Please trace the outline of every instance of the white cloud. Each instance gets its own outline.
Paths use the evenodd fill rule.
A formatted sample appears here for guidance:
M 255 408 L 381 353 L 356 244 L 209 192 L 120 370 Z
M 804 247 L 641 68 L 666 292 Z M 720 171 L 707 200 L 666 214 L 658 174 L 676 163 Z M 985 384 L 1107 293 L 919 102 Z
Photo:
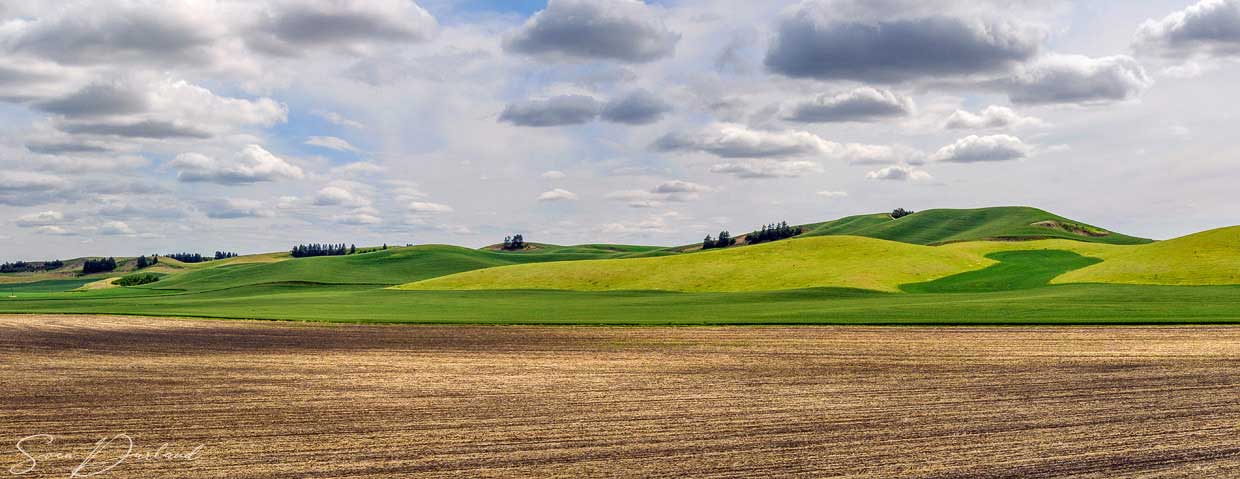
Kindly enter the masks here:
M 117 221 L 110 221 L 102 224 L 99 230 L 100 233 L 106 235 L 134 235 L 135 233 L 133 229 L 125 222 Z
M 546 8 L 533 16 L 521 27 L 507 36 L 503 42 L 505 49 L 511 52 L 530 55 L 554 61 L 607 60 L 636 63 L 644 63 L 671 55 L 680 37 L 665 27 L 656 8 L 635 0 L 550 0 Z
M 37 229 L 37 232 L 41 234 L 63 236 L 72 236 L 77 234 L 77 233 L 61 226 L 53 225 L 48 225 L 46 226 L 42 226 Z
M 255 200 L 235 198 L 220 198 L 206 201 L 202 203 L 202 207 L 208 217 L 214 219 L 268 218 L 274 216 L 274 212 L 265 208 L 261 202 Z
M 823 153 L 834 145 L 810 132 L 792 130 L 784 131 L 770 131 L 754 130 L 738 124 L 717 124 L 692 133 L 672 133 L 659 138 L 654 145 L 657 150 L 670 152 L 675 151 L 700 151 L 726 158 L 757 158 L 811 156 Z
M 987 136 L 970 135 L 940 149 L 930 157 L 932 161 L 966 163 L 1008 161 L 1026 158 L 1032 153 L 1032 149 L 1026 145 L 1018 138 L 1013 136 L 1000 134 Z
M 365 125 L 357 121 L 348 118 L 336 112 L 324 110 L 315 110 L 311 112 L 311 114 L 319 117 L 334 125 L 360 129 L 365 128 Z
M 415 201 L 409 204 L 409 211 L 416 213 L 425 213 L 432 214 L 453 212 L 455 210 L 450 206 L 442 204 L 430 202 Z
M 1203 56 L 1232 57 L 1240 55 L 1240 0 L 1202 0 L 1179 11 L 1174 12 L 1161 19 L 1145 21 L 1139 28 L 1135 45 L 1137 49 L 1179 59 L 1189 56 Z
M 846 192 L 842 191 L 820 190 L 815 194 L 821 197 L 835 199 L 848 197 L 850 195 Z
M 1021 115 L 1014 110 L 1003 106 L 992 105 L 977 113 L 961 110 L 957 110 L 946 120 L 945 127 L 949 129 L 1002 129 L 1046 126 L 1043 121 L 1034 117 Z
M 867 179 L 878 180 L 905 181 L 927 181 L 932 179 L 932 176 L 926 172 L 907 165 L 896 165 L 869 172 L 865 175 Z
M 1049 55 L 1030 65 L 1025 66 L 1007 82 L 1008 95 L 1013 102 L 1019 104 L 1061 104 L 1100 105 L 1134 99 L 1153 83 L 1139 62 L 1131 57 L 1122 55 L 1094 58 L 1078 55 Z
M 909 116 L 914 113 L 915 107 L 912 98 L 894 93 L 888 90 L 869 87 L 863 87 L 834 95 L 822 95 L 814 99 L 800 102 L 786 108 L 785 118 L 791 121 L 815 123 L 838 122 L 872 122 Z
M 755 159 L 757 160 L 743 160 L 713 165 L 709 170 L 714 173 L 729 174 L 741 178 L 764 178 L 797 177 L 822 171 L 822 166 L 813 161 L 797 160 L 784 160 Z
M 317 192 L 314 198 L 314 204 L 321 206 L 333 206 L 340 205 L 354 207 L 368 206 L 372 203 L 370 199 L 354 192 L 344 186 L 336 185 L 324 187 Z
M 243 148 L 239 154 L 227 160 L 220 160 L 196 153 L 184 153 L 176 157 L 169 165 L 178 170 L 178 180 L 185 182 L 207 182 L 228 185 L 300 179 L 304 177 L 303 169 L 274 155 L 260 146 L 251 144 Z
M 15 220 L 15 224 L 20 227 L 33 227 L 58 224 L 63 222 L 65 218 L 64 214 L 58 211 L 49 211 L 33 213 L 21 216 Z
M 560 171 L 555 170 L 551 170 L 545 172 L 540 175 L 541 178 L 551 180 L 557 180 L 566 178 L 567 176 L 566 174 Z
M 359 153 L 362 151 L 345 140 L 337 137 L 329 136 L 310 136 L 304 144 L 338 151 L 347 152 Z
M 546 202 L 567 201 L 577 200 L 578 196 L 577 194 L 560 188 L 556 188 L 542 193 L 537 198 L 538 201 Z

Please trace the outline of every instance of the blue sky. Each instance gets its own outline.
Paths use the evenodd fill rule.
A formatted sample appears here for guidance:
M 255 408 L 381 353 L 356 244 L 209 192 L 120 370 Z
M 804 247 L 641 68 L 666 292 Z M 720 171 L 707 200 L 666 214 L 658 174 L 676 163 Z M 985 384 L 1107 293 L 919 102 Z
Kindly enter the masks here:
M 1220 106 L 1239 102 L 1240 16 L 1240 0 L 1176 1 L 905 1 L 821 0 L 765 2 L 708 0 L 644 3 L 635 0 L 469 1 L 105 0 L 50 2 L 15 0 L 0 5 L 0 234 L 2 260 L 181 251 L 273 251 L 302 242 L 489 244 L 515 232 L 539 242 L 684 244 L 723 229 L 742 231 L 771 221 L 812 222 L 874 211 L 1024 204 L 1135 235 L 1163 238 L 1240 223 L 1236 173 L 1235 114 Z

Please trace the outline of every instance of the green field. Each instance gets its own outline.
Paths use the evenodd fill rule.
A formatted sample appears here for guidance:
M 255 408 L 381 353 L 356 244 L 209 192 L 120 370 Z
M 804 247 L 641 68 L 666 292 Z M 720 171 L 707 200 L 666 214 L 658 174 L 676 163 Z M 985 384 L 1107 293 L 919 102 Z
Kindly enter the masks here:
M 344 256 L 293 259 L 280 252 L 191 265 L 167 264 L 159 281 L 130 287 L 79 288 L 100 276 L 19 282 L 19 277 L 6 278 L 8 291 L 0 297 L 0 313 L 93 313 L 344 322 L 423 323 L 681 325 L 720 324 L 1119 324 L 1240 322 L 1240 228 L 1227 228 L 1154 243 L 1050 215 L 1068 230 L 1029 225 L 1048 220 L 1045 212 L 1030 208 L 998 208 L 978 210 L 930 210 L 894 220 L 885 215 L 861 215 L 818 224 L 802 237 L 751 246 L 689 252 L 654 246 L 592 245 L 562 246 L 539 244 L 517 252 L 438 245 L 403 247 Z M 853 237 L 843 233 L 851 229 L 870 233 Z

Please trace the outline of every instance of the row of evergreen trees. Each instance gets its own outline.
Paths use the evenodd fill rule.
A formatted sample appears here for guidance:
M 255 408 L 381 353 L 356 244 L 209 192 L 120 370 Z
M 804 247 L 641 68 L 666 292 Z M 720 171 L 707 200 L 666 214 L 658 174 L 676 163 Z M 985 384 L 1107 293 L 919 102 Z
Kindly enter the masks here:
M 214 255 L 214 259 L 217 260 L 232 258 L 239 256 L 237 253 L 233 252 L 220 251 L 216 251 Z
M 527 246 L 522 235 L 517 233 L 516 235 L 505 237 L 501 249 L 511 251 L 518 250 L 522 250 Z
M 322 256 L 337 256 L 357 253 L 357 249 L 355 245 L 348 245 L 342 244 L 307 244 L 294 246 L 291 251 L 291 255 L 296 258 Z M 386 249 L 386 244 L 383 248 Z
M 725 230 L 720 232 L 717 239 L 707 235 L 704 240 L 702 246 L 702 250 L 718 248 L 725 248 L 734 245 L 736 242 L 736 238 L 732 237 L 729 232 Z
M 781 223 L 765 225 L 759 230 L 749 233 L 745 238 L 747 244 L 755 244 L 789 238 L 803 233 L 803 228 L 797 227 L 789 226 L 786 221 L 779 222 Z
M 114 257 L 107 257 L 109 258 L 92 259 L 88 259 L 84 262 L 83 267 L 82 274 L 89 274 L 112 271 L 117 268 L 117 263 Z
M 204 256 L 198 253 L 174 253 L 164 255 L 164 256 L 178 261 L 184 263 L 198 263 L 210 260 L 210 258 Z
M 0 273 L 14 273 L 27 272 L 50 271 L 63 267 L 63 261 L 57 260 L 52 261 L 34 262 L 16 261 L 11 263 L 7 262 L 0 264 Z
M 139 256 L 136 261 L 136 265 L 135 269 L 143 269 L 147 267 L 152 266 L 158 263 L 158 255 L 152 254 L 149 260 L 146 256 Z

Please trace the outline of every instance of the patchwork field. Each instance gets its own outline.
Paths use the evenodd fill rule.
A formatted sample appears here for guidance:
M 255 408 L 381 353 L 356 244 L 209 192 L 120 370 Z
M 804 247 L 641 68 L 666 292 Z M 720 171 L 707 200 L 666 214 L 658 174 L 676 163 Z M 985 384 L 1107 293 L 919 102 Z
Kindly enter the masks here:
M 32 465 L 14 446 L 21 437 L 50 434 L 53 442 L 27 441 L 26 448 L 38 462 L 29 477 L 65 477 L 101 437 L 130 436 L 139 454 L 113 468 L 111 477 L 426 477 L 733 476 L 749 473 L 787 477 L 1235 477 L 1240 471 L 1240 327 L 975 328 L 771 327 L 765 328 L 407 327 L 203 321 L 129 317 L 21 315 L 0 318 L 0 460 L 6 468 Z M 109 465 L 121 450 L 105 448 L 94 465 Z M 164 457 L 150 454 L 165 442 Z M 182 457 L 202 444 L 191 460 Z

